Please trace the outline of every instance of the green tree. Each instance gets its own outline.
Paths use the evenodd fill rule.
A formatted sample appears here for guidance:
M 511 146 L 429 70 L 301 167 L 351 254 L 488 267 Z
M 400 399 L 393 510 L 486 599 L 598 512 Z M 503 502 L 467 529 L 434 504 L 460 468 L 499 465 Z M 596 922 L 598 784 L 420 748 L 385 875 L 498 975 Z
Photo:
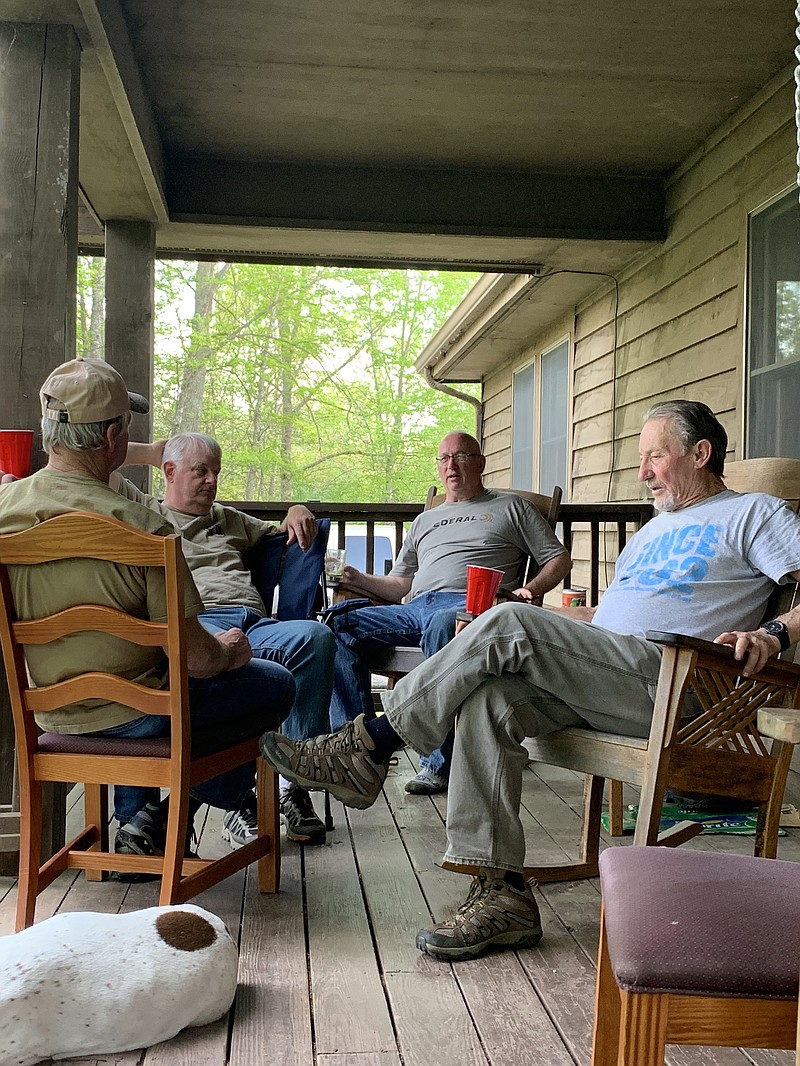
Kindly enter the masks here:
M 193 428 L 208 432 L 220 441 L 225 456 L 219 494 L 226 498 L 344 500 L 374 502 L 420 499 L 435 476 L 434 454 L 439 440 L 451 428 L 473 428 L 475 410 L 464 402 L 431 389 L 414 369 L 414 359 L 478 277 L 471 273 L 203 263 L 170 261 L 156 265 L 156 361 L 154 379 L 154 427 L 158 437 Z M 102 261 L 81 265 L 79 302 L 80 350 L 88 354 L 92 340 L 95 308 L 102 308 Z

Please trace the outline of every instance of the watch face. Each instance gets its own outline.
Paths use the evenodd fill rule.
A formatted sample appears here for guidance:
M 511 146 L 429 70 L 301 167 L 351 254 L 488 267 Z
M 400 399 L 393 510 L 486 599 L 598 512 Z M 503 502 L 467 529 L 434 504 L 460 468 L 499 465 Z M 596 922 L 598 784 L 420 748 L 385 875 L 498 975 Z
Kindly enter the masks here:
M 761 627 L 771 635 L 778 637 L 781 645 L 781 651 L 785 651 L 789 647 L 791 642 L 787 628 L 784 623 L 776 620 L 771 620 L 764 623 Z

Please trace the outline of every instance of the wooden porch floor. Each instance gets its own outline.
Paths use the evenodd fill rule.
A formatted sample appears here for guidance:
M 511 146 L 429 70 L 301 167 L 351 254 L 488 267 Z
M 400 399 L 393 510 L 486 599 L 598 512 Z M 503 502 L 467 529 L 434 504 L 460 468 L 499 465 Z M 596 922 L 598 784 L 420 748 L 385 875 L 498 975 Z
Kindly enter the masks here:
M 218 1024 L 185 1031 L 174 1039 L 145 1051 L 74 1061 L 82 1066 L 182 1066 L 421 1066 L 570 1066 L 589 1063 L 600 896 L 596 881 L 546 886 L 538 892 L 546 936 L 539 947 L 453 965 L 437 962 L 415 950 L 416 929 L 451 912 L 465 897 L 468 880 L 437 868 L 444 846 L 443 801 L 405 795 L 403 785 L 414 769 L 407 755 L 401 754 L 400 765 L 390 771 L 384 794 L 369 812 L 346 811 L 334 802 L 335 828 L 326 847 L 305 849 L 284 844 L 282 890 L 278 896 L 259 896 L 251 873 L 238 875 L 192 901 L 220 915 L 240 944 L 240 983 L 233 1011 Z M 524 807 L 531 848 L 546 862 L 574 853 L 582 779 L 570 772 L 540 766 L 526 772 Z M 60 910 L 126 911 L 156 904 L 157 886 L 89 883 L 72 873 L 63 876 L 40 898 L 37 919 Z M 795 1052 L 674 1047 L 667 1058 L 675 1066 L 791 1066 Z M 12 932 L 15 881 L 0 878 L 0 935 Z M 753 841 L 746 837 L 710 837 L 687 844 L 747 854 Z M 201 854 L 220 852 L 219 821 L 208 819 L 200 838 Z M 780 856 L 800 859 L 800 829 L 781 839 Z

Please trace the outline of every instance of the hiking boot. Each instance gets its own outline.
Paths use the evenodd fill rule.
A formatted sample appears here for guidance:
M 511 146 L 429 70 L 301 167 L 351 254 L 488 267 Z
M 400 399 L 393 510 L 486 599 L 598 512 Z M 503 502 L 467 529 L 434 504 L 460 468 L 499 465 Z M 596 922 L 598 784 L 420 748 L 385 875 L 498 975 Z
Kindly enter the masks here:
M 365 810 L 374 803 L 381 790 L 388 768 L 388 758 L 383 762 L 374 762 L 369 755 L 376 747 L 365 727 L 363 713 L 335 733 L 302 740 L 292 740 L 279 733 L 269 731 L 261 736 L 259 743 L 262 754 L 268 763 L 282 776 L 304 789 L 324 788 L 335 798 L 347 806 Z
M 238 809 L 226 811 L 223 818 L 223 826 L 221 832 L 222 839 L 228 843 L 233 850 L 258 839 L 258 831 L 255 792 L 251 790 L 244 798 Z
M 166 842 L 167 798 L 157 805 L 148 802 L 131 820 L 120 827 L 115 836 L 114 853 L 148 856 L 163 856 Z M 141 872 L 113 871 L 109 874 L 111 880 L 127 883 L 143 883 L 160 879 L 160 875 Z M 191 850 L 191 845 L 195 841 L 194 824 L 195 809 L 190 811 L 184 856 L 190 858 L 198 858 L 197 854 Z
M 325 844 L 326 838 L 326 827 L 316 814 L 310 795 L 305 789 L 296 786 L 281 791 L 280 800 L 281 820 L 286 828 L 286 839 L 304 844 L 315 845 Z
M 415 795 L 432 795 L 444 793 L 448 790 L 448 780 L 430 769 L 423 768 L 404 785 L 405 792 Z
M 501 878 L 493 876 L 498 871 L 485 871 L 475 877 L 467 898 L 452 918 L 437 925 L 431 930 L 422 930 L 417 934 L 416 947 L 439 960 L 458 960 L 475 958 L 493 947 L 512 948 L 530 947 L 538 943 L 542 935 L 542 927 L 538 908 L 529 884 L 521 891 Z

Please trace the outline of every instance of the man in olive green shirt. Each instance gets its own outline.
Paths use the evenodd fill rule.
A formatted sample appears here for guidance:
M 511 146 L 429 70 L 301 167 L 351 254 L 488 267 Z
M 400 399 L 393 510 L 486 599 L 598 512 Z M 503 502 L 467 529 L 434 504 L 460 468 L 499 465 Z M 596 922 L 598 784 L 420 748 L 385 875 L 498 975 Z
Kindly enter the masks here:
M 43 446 L 48 455 L 47 467 L 31 476 L 4 486 L 0 496 L 0 533 L 19 531 L 62 513 L 81 509 L 114 517 L 149 533 L 168 535 L 174 531 L 164 518 L 140 504 L 124 499 L 108 485 L 110 476 L 125 460 L 131 411 L 147 411 L 147 400 L 128 391 L 121 376 L 104 361 L 75 359 L 56 368 L 41 388 Z M 187 566 L 183 565 L 192 724 L 229 730 L 245 722 L 249 726 L 277 713 L 283 718 L 295 699 L 292 675 L 277 663 L 252 659 L 252 647 L 241 629 L 233 628 L 211 635 L 196 619 L 203 605 Z M 115 606 L 161 621 L 166 613 L 163 580 L 146 569 L 80 559 L 9 569 L 18 616 L 24 619 L 86 602 Z M 115 673 L 159 688 L 165 684 L 168 664 L 162 649 L 142 649 L 103 633 L 72 636 L 25 654 L 34 683 L 47 684 L 67 678 L 88 667 Z M 163 736 L 170 731 L 167 717 L 145 715 L 117 703 L 93 700 L 71 706 L 40 721 L 42 727 L 57 732 L 133 738 Z M 163 854 L 167 812 L 157 790 L 119 785 L 115 789 L 115 813 L 120 826 L 115 843 L 116 851 L 140 854 Z M 204 801 L 226 810 L 236 806 L 254 783 L 254 765 L 250 763 L 198 785 L 193 794 L 196 805 Z

